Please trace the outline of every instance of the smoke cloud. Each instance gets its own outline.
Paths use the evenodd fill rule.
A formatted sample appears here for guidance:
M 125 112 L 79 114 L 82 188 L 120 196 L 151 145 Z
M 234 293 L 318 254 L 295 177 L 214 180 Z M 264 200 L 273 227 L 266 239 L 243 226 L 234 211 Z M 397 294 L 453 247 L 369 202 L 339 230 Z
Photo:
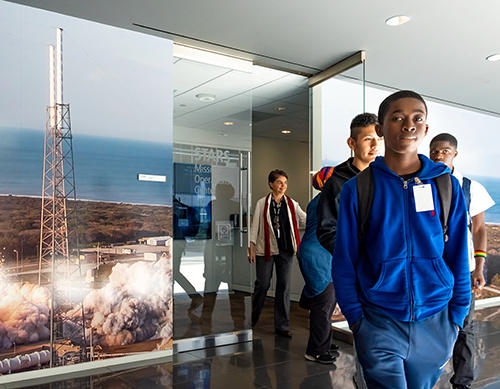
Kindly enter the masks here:
M 15 343 L 19 345 L 49 339 L 49 319 L 50 293 L 47 288 L 31 284 L 15 284 L 5 285 L 0 286 L 0 349 L 10 348 Z
M 113 346 L 130 344 L 153 338 L 172 338 L 172 268 L 169 259 L 165 253 L 157 262 L 137 262 L 131 265 L 120 263 L 114 266 L 109 277 L 109 282 L 105 287 L 91 291 L 84 299 L 84 308 L 87 340 L 89 342 L 92 330 L 92 345 Z M 76 308 L 67 315 L 77 315 L 81 312 L 81 308 Z M 68 332 L 72 328 L 67 328 Z

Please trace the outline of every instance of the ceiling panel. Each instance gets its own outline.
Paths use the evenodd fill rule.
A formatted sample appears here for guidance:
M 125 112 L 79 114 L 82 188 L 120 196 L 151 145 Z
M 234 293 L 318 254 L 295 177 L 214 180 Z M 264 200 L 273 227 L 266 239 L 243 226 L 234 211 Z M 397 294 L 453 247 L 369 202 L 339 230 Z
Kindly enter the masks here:
M 500 116 L 500 62 L 490 63 L 485 58 L 500 51 L 498 21 L 500 6 L 499 0 L 463 1 L 452 3 L 444 1 L 426 0 L 403 2 L 399 0 L 369 1 L 312 0 L 305 4 L 283 0 L 266 1 L 262 0 L 240 1 L 212 0 L 207 2 L 143 0 L 84 0 L 13 0 L 19 3 L 165 38 L 181 43 L 279 67 L 314 74 L 360 50 L 365 50 L 367 57 L 366 77 L 368 82 L 400 89 L 413 89 L 424 95 L 472 107 Z M 411 22 L 401 27 L 389 27 L 384 22 L 387 18 L 399 14 L 411 15 Z M 255 86 L 263 84 L 272 70 L 262 70 L 255 78 Z

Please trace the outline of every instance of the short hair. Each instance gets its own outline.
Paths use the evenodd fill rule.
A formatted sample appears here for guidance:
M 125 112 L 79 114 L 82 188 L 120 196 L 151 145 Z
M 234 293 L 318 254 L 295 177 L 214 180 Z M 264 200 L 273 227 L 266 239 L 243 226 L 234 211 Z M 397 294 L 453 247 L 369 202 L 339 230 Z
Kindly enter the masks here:
M 288 181 L 288 176 L 286 172 L 280 169 L 275 169 L 269 173 L 268 179 L 268 183 L 272 183 L 280 176 L 284 176 Z
M 430 143 L 431 148 L 433 143 L 442 141 L 449 142 L 451 146 L 457 149 L 458 146 L 458 142 L 456 138 L 452 135 L 448 133 L 442 133 L 437 135 L 432 139 Z
M 383 125 L 384 120 L 387 113 L 389 109 L 390 104 L 398 100 L 405 98 L 411 98 L 416 99 L 420 101 L 424 104 L 426 116 L 427 116 L 428 110 L 427 106 L 422 96 L 417 93 L 413 91 L 407 90 L 402 90 L 404 91 L 399 91 L 392 94 L 382 101 L 379 107 L 378 116 L 380 125 Z
M 362 113 L 353 118 L 351 122 L 350 129 L 350 135 L 353 139 L 357 140 L 357 138 L 360 133 L 362 128 L 365 128 L 371 125 L 375 125 L 379 124 L 377 115 L 370 113 Z

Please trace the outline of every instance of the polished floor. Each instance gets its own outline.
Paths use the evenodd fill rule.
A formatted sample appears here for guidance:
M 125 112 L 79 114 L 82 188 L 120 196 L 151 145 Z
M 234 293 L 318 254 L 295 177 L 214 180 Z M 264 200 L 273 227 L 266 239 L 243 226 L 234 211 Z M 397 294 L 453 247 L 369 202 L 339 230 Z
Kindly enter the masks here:
M 275 336 L 272 318 L 272 300 L 268 300 L 260 322 L 254 328 L 253 341 L 240 344 L 182 353 L 174 355 L 173 363 L 169 363 L 119 372 L 36 386 L 29 388 L 74 388 L 143 389 L 150 388 L 195 389 L 217 388 L 224 389 L 253 388 L 294 389 L 353 389 L 354 358 L 352 346 L 341 342 L 337 342 L 340 346 L 337 362 L 333 365 L 324 365 L 304 360 L 304 352 L 308 336 L 308 323 L 307 312 L 292 303 L 291 311 L 293 338 L 289 339 Z M 477 378 L 472 387 L 477 388 L 500 389 L 500 307 L 493 307 L 476 312 L 477 327 L 476 374 Z M 450 366 L 446 366 L 443 375 L 435 388 L 450 388 L 448 381 L 452 373 Z M 433 345 L 428 345 L 431 354 Z

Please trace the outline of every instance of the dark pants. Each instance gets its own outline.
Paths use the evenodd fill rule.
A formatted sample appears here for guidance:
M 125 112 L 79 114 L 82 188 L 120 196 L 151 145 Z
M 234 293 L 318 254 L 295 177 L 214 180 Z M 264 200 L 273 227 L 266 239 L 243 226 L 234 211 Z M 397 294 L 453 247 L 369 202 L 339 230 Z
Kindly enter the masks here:
M 286 331 L 290 329 L 289 310 L 290 312 L 290 282 L 291 276 L 293 255 L 281 253 L 278 255 L 271 256 L 271 261 L 266 261 L 264 256 L 256 256 L 256 278 L 254 290 L 252 314 L 252 323 L 257 323 L 263 308 L 267 293 L 270 286 L 274 265 L 276 268 L 276 284 L 274 310 L 274 324 L 276 330 Z
M 474 362 L 475 342 L 474 325 L 473 318 L 475 307 L 475 292 L 471 296 L 471 302 L 469 312 L 464 322 L 463 329 L 459 331 L 458 337 L 453 350 L 453 359 L 454 374 L 450 380 L 453 387 L 458 389 L 465 388 L 469 388 L 474 379 Z
M 367 387 L 371 389 L 432 389 L 444 370 L 445 365 L 452 355 L 453 346 L 457 340 L 458 328 L 450 319 L 448 308 L 420 322 L 404 322 L 393 319 L 382 311 L 373 307 L 363 306 L 364 317 L 354 324 L 353 332 L 358 359 L 362 365 Z
M 330 350 L 330 346 L 332 341 L 332 334 L 331 319 L 336 303 L 335 294 L 333 286 L 333 283 L 329 283 L 326 289 L 321 293 L 311 299 L 311 304 L 309 316 L 309 323 L 310 333 L 308 343 L 306 350 L 306 354 L 313 356 L 326 354 Z

